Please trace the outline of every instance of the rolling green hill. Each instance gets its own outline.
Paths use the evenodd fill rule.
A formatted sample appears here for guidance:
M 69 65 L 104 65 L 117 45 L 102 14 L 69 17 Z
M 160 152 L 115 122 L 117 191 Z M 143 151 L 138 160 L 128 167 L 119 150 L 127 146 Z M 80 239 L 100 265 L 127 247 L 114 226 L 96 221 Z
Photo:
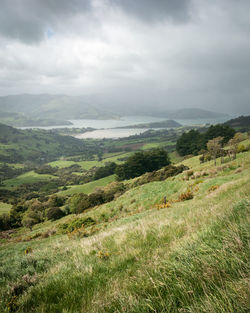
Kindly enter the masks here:
M 77 215 L 68 215 L 56 221 L 49 221 L 35 225 L 32 231 L 21 227 L 13 233 L 4 233 L 1 240 L 0 257 L 2 278 L 0 282 L 1 296 L 0 306 L 1 312 L 43 312 L 134 313 L 165 312 L 169 313 L 190 312 L 200 313 L 209 312 L 249 312 L 249 252 L 250 170 L 249 165 L 250 151 L 238 154 L 236 159 L 214 167 L 212 161 L 200 164 L 199 156 L 187 159 L 183 162 L 190 170 L 162 181 L 148 183 L 131 189 L 110 202 L 85 211 Z M 74 225 L 79 225 L 74 230 L 65 234 L 64 229 Z M 162 200 L 166 196 L 167 204 Z
M 64 156 L 84 153 L 88 152 L 88 149 L 81 140 L 68 136 L 63 136 L 50 132 L 42 130 L 19 130 L 3 124 L 0 124 L 0 162 L 15 163 L 20 163 L 24 161 L 29 161 L 43 163 L 53 160 L 60 156 Z
M 2 123 L 10 126 L 21 127 L 28 127 L 36 126 L 34 127 L 43 126 L 49 126 L 68 125 L 72 125 L 72 123 L 68 121 L 64 120 L 55 119 L 43 118 L 44 119 L 39 118 L 29 117 L 29 116 L 22 113 L 8 112 L 4 112 L 0 111 L 0 123 Z
M 238 131 L 246 131 L 250 130 L 250 115 L 246 116 L 240 116 L 236 118 L 230 120 L 224 123 L 224 125 L 227 125 L 237 130 Z

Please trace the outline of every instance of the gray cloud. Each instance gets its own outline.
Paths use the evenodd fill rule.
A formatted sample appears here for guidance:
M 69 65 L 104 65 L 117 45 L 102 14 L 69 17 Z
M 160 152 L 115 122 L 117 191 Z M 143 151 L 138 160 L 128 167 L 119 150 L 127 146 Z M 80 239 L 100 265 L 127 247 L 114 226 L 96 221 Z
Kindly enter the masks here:
M 89 12 L 91 9 L 91 0 L 15 0 L 1 0 L 0 21 L 0 32 L 3 36 L 15 39 L 28 43 L 33 43 L 44 39 L 45 32 L 58 24 L 64 23 L 71 17 L 72 17 L 79 12 Z
M 189 0 L 136 0 L 138 1 L 132 0 L 109 0 L 111 4 L 120 7 L 128 13 L 133 15 L 141 19 L 146 22 L 159 21 L 163 20 L 167 18 L 171 19 L 172 21 L 179 22 L 187 21 L 189 17 L 190 11 L 190 7 L 191 1 Z
M 73 95 L 84 94 L 90 96 L 93 102 L 113 108 L 130 107 L 140 110 L 151 107 L 155 110 L 164 108 L 197 107 L 232 112 L 249 112 L 250 80 L 250 22 L 248 13 L 250 9 L 250 1 L 246 0 L 184 0 L 180 1 L 146 0 L 57 0 L 0 0 L 1 5 L 0 18 L 0 95 L 23 93 L 63 93 Z

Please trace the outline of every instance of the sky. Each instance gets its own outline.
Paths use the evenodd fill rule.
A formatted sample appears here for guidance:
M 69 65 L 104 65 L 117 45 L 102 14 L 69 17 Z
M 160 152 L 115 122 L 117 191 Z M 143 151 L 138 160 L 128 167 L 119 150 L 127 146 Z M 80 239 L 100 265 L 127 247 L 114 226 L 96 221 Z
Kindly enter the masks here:
M 0 96 L 25 93 L 38 94 L 45 93 L 89 96 L 100 105 L 109 105 L 133 107 L 144 107 L 174 109 L 189 107 L 194 107 L 230 113 L 250 113 L 250 0 L 244 0 L 69 0 L 0 0 Z

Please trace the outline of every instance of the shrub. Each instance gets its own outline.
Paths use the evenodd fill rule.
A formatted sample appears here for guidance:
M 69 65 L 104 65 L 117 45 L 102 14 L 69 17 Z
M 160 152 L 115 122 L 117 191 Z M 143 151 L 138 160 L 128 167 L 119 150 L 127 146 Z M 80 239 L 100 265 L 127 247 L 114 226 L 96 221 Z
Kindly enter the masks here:
M 168 178 L 168 177 L 172 177 L 176 175 L 177 175 L 183 171 L 188 169 L 189 168 L 183 165 L 177 166 L 169 165 L 157 171 L 149 172 L 151 173 L 146 173 L 140 177 L 138 178 L 130 184 L 130 188 L 131 188 L 145 184 L 150 182 L 157 181 L 162 181 Z
M 1 214 L 0 217 L 0 231 L 7 230 L 11 229 L 12 228 L 12 224 L 10 216 L 7 214 Z
M 56 220 L 61 218 L 66 215 L 65 214 L 59 207 L 52 207 L 47 210 L 46 215 L 49 220 Z
M 210 192 L 212 192 L 218 189 L 219 187 L 219 185 L 213 185 L 207 190 Z
M 188 177 L 192 176 L 194 172 L 192 171 L 194 170 L 188 170 L 186 173 Z
M 184 201 L 188 200 L 193 199 L 194 196 L 192 192 L 191 191 L 187 191 L 185 192 L 180 194 L 178 200 L 180 201 Z
M 91 206 L 90 202 L 89 197 L 88 195 L 83 193 L 78 193 L 80 194 L 76 194 L 71 197 L 69 203 L 70 211 L 73 213 L 78 214 L 89 208 Z
M 96 171 L 94 175 L 94 180 L 96 180 L 110 175 L 114 174 L 116 167 L 116 163 L 112 162 L 107 163 L 104 167 L 100 167 L 96 169 Z
M 66 200 L 65 197 L 56 195 L 52 195 L 49 199 L 48 202 L 48 206 L 51 207 L 59 207 L 63 206 Z
M 32 251 L 33 251 L 31 247 L 27 247 L 24 252 L 25 252 L 26 255 L 30 253 L 32 253 Z
M 86 227 L 97 224 L 96 223 L 96 221 L 90 217 L 86 217 L 88 218 L 82 218 L 74 219 L 67 223 L 65 223 L 58 225 L 58 229 L 63 233 L 66 233 L 71 232 L 82 227 L 82 226 Z
M 90 206 L 93 207 L 97 205 L 103 204 L 105 202 L 104 197 L 104 190 L 103 190 L 99 188 L 100 189 L 97 189 L 92 193 L 89 195 L 89 198 Z
M 246 147 L 242 144 L 238 145 L 237 149 L 237 153 L 241 153 L 247 151 Z
M 32 229 L 32 228 L 35 224 L 39 223 L 43 220 L 42 213 L 38 211 L 33 211 L 32 209 L 28 209 L 25 213 L 22 220 L 22 225 L 25 227 L 30 228 L 31 231 Z

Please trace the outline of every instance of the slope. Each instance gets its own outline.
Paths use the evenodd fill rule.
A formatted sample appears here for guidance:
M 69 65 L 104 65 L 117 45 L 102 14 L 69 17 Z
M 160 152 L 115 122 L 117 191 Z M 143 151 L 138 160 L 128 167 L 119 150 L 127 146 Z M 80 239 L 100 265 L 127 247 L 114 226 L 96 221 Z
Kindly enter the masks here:
M 25 161 L 42 162 L 50 161 L 62 155 L 71 155 L 79 153 L 87 152 L 87 149 L 81 140 L 68 136 L 63 136 L 42 130 L 19 130 L 3 124 L 0 124 L 0 162 L 17 163 Z
M 67 216 L 56 222 L 48 222 L 36 226 L 32 232 L 22 229 L 3 242 L 1 249 L 2 295 L 1 312 L 8 312 L 8 308 L 17 312 L 123 312 L 131 313 L 150 312 L 248 312 L 249 282 L 248 254 L 250 173 L 249 168 L 250 152 L 238 154 L 238 158 L 214 169 L 211 161 L 200 165 L 197 157 L 185 160 L 186 165 L 195 169 L 194 179 L 184 180 L 185 173 L 161 182 L 150 183 L 130 190 L 112 202 L 95 208 L 77 216 Z M 97 223 L 93 226 L 87 226 L 66 235 L 61 233 L 62 225 L 81 219 L 91 218 Z M 193 198 L 187 201 L 182 201 L 180 196 L 189 191 L 193 192 Z M 169 201 L 169 206 L 160 205 L 165 195 Z M 58 234 L 50 236 L 55 228 Z

